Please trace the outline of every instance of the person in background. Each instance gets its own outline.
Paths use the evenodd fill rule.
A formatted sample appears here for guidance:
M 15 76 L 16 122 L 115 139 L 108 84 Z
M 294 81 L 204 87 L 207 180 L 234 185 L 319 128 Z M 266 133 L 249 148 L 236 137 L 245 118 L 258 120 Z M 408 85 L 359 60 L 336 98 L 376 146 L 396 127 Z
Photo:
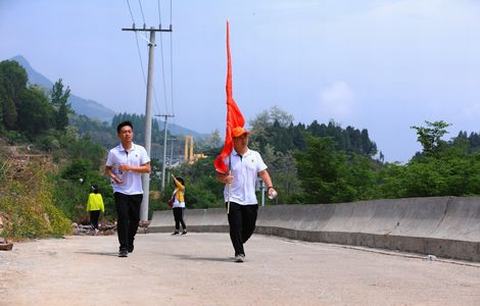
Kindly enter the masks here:
M 89 213 L 90 221 L 91 226 L 94 231 L 95 235 L 99 232 L 99 227 L 98 223 L 100 215 L 100 213 L 104 213 L 104 205 L 102 195 L 100 194 L 98 186 L 94 183 L 91 187 L 91 191 L 88 197 L 87 205 L 86 209 Z
M 120 144 L 109 151 L 105 167 L 105 173 L 111 180 L 114 193 L 114 197 L 117 214 L 117 231 L 119 243 L 119 257 L 127 257 L 134 249 L 134 238 L 138 228 L 140 217 L 140 209 L 143 196 L 143 188 L 141 178 L 141 174 L 146 173 L 150 173 L 151 169 L 150 164 L 150 159 L 144 147 L 133 143 L 133 124 L 129 121 L 124 121 L 117 126 L 117 135 L 120 140 Z
M 235 262 L 243 262 L 245 258 L 245 254 L 243 245 L 250 237 L 253 234 L 256 224 L 258 204 L 255 192 L 255 183 L 259 175 L 267 187 L 267 195 L 271 198 L 276 197 L 277 193 L 273 186 L 267 167 L 259 153 L 248 148 L 248 141 L 249 133 L 244 127 L 236 127 L 232 129 L 233 149 L 232 154 L 223 161 L 230 169 L 230 173 L 221 173 L 217 172 L 217 179 L 221 182 L 225 184 L 224 195 L 225 200 L 228 210 L 228 220 L 230 228 L 230 236 L 235 252 Z
M 173 181 L 175 185 L 175 189 L 172 194 L 173 204 L 172 206 L 175 223 L 175 231 L 171 234 L 176 236 L 179 232 L 180 224 L 182 225 L 182 235 L 186 235 L 187 231 L 185 223 L 183 219 L 185 207 L 185 183 L 182 177 L 176 177 L 172 174 Z

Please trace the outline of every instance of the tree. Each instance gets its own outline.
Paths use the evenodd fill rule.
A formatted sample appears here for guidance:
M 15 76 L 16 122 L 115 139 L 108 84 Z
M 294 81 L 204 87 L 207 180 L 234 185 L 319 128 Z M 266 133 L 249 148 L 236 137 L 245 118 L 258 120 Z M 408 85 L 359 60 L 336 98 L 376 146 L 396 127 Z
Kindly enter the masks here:
M 3 102 L 3 120 L 2 120 L 4 124 L 7 129 L 15 129 L 17 126 L 17 122 L 18 114 L 13 100 L 11 97 L 5 96 Z
M 52 104 L 56 110 L 55 119 L 55 125 L 58 130 L 64 131 L 67 126 L 69 121 L 68 116 L 70 113 L 74 113 L 69 102 L 68 104 L 68 99 L 70 95 L 70 90 L 68 86 L 64 92 L 64 87 L 62 83 L 62 79 L 59 79 L 53 86 L 52 90 L 50 95 Z
M 55 112 L 47 97 L 41 88 L 33 86 L 23 91 L 21 96 L 22 102 L 22 106 L 19 110 L 19 117 L 23 119 L 18 122 L 19 128 L 27 134 L 30 138 L 43 133 L 49 129 L 54 127 L 54 120 Z
M 19 65 L 16 61 L 7 61 L 9 60 L 0 62 L 0 103 L 2 104 L 0 107 L 2 120 L 1 120 L 7 129 L 14 129 L 17 127 L 18 113 L 21 102 L 20 95 L 26 88 L 28 78 L 25 69 Z
M 419 141 L 423 148 L 423 152 L 427 155 L 435 155 L 442 147 L 446 142 L 440 139 L 448 132 L 446 128 L 452 125 L 444 121 L 434 121 L 436 122 L 425 121 L 427 127 L 417 126 L 412 126 L 411 128 L 416 130 L 417 136 L 417 141 Z
M 216 128 L 207 138 L 204 142 L 204 147 L 205 145 L 206 149 L 215 149 L 219 148 L 222 144 L 222 139 L 220 135 L 220 133 Z
M 335 150 L 334 144 L 332 140 L 328 138 L 309 137 L 307 140 L 307 148 L 305 152 L 298 152 L 295 156 L 298 166 L 298 173 L 301 185 L 305 191 L 305 201 L 308 203 L 329 203 L 353 200 L 352 196 L 351 187 L 346 185 L 346 158 L 344 154 Z

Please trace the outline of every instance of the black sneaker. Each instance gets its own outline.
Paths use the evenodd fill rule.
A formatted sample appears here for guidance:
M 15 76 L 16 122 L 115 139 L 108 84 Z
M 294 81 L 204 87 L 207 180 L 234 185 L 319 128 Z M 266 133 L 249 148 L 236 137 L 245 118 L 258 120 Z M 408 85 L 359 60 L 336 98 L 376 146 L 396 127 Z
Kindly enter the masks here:
M 184 230 L 181 235 L 186 235 L 188 233 L 186 232 L 188 231 Z
M 119 257 L 128 257 L 128 251 L 126 250 L 120 250 L 118 256 Z
M 134 250 L 134 245 L 130 245 L 132 246 L 129 246 L 127 250 L 128 250 L 128 253 L 132 253 Z
M 177 235 L 180 233 L 178 231 L 174 231 L 171 235 Z

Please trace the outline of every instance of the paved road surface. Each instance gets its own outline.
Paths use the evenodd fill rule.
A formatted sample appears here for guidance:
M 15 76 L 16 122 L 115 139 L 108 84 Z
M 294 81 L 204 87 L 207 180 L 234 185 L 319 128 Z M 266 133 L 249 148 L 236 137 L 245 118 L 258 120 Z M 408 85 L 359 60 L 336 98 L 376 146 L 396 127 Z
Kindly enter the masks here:
M 159 234 L 138 234 L 135 252 L 127 258 L 116 257 L 117 242 L 115 236 L 76 236 L 63 239 L 50 239 L 16 244 L 12 252 L 0 252 L 0 305 L 480 305 L 480 265 L 425 260 L 420 257 L 317 243 L 300 242 L 265 236 L 255 235 L 246 245 L 247 261 L 239 264 L 232 262 L 232 251 L 228 235 L 217 233 L 190 233 L 184 237 Z

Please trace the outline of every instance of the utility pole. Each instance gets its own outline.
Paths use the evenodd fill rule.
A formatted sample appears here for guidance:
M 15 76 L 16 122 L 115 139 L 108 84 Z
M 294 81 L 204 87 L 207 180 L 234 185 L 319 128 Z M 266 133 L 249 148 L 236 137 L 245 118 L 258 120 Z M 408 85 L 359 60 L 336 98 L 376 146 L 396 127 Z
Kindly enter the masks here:
M 164 117 L 164 139 L 163 154 L 162 171 L 161 190 L 162 191 L 166 190 L 165 189 L 165 178 L 166 166 L 167 138 L 167 121 L 169 117 L 174 117 L 174 115 L 168 114 L 162 114 L 158 115 L 155 115 L 159 117 Z
M 151 27 L 149 30 L 145 26 L 142 28 L 136 28 L 134 23 L 131 28 L 122 28 L 122 31 L 145 32 L 150 32 L 150 37 L 148 45 L 149 49 L 147 84 L 146 101 L 145 124 L 145 149 L 150 157 L 151 145 L 152 114 L 151 112 L 153 84 L 154 57 L 155 37 L 155 32 L 172 32 L 172 25 L 167 29 L 162 29 L 160 24 L 158 28 Z M 148 211 L 150 186 L 150 174 L 142 174 L 142 182 L 144 194 L 141 206 L 140 217 L 140 221 L 148 221 Z

